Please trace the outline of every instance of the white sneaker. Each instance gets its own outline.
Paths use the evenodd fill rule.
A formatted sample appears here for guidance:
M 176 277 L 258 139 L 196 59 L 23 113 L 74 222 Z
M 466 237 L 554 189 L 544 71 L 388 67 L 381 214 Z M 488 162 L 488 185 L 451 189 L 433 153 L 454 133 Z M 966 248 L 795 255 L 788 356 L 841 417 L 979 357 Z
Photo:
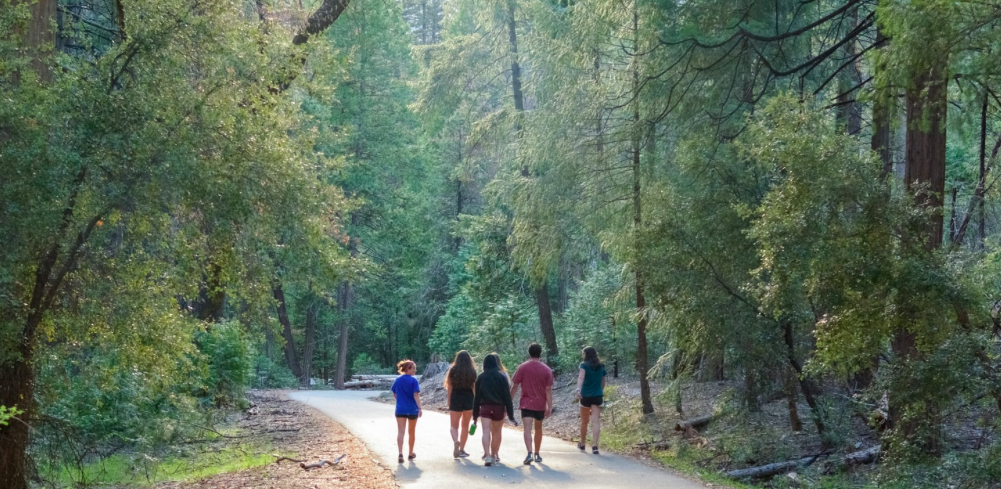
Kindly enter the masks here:
M 493 463 L 493 458 L 489 456 L 488 456 L 484 458 L 485 462 L 485 466 L 491 466 Z
M 460 454 L 460 443 L 461 442 L 458 441 L 454 442 L 453 454 L 453 458 L 459 458 Z

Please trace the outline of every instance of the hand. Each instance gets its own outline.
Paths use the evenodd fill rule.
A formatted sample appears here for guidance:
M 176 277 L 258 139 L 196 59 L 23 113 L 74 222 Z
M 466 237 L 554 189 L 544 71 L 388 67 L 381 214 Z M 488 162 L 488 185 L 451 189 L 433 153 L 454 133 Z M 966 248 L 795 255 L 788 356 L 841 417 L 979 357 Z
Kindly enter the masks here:
M 418 418 L 422 417 L 423 412 L 422 409 L 423 408 L 418 408 Z
M 551 416 L 551 408 L 547 406 L 545 410 L 544 418 L 547 419 Z
M 518 427 L 519 425 L 516 419 L 512 418 L 509 418 L 512 423 L 515 427 Z

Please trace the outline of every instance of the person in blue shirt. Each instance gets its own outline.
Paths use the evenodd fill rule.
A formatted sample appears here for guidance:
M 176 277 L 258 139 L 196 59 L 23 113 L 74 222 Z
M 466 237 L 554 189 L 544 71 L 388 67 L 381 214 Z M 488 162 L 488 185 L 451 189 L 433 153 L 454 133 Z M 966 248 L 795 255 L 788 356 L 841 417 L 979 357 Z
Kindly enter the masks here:
M 596 349 L 592 347 L 587 347 L 582 350 L 582 357 L 583 361 L 580 365 L 576 392 L 576 396 L 580 403 L 581 424 L 580 429 L 581 438 L 578 447 L 581 451 L 585 451 L 588 424 L 591 423 L 593 439 L 592 454 L 600 454 L 598 449 L 600 430 L 600 417 L 603 401 L 603 391 L 606 381 L 606 371 L 598 356 Z
M 414 451 L 416 422 L 418 418 L 422 416 L 422 412 L 420 396 L 420 384 L 414 376 L 417 368 L 416 363 L 411 360 L 407 359 L 397 363 L 397 369 L 401 375 L 396 379 L 391 389 L 396 403 L 395 414 L 398 426 L 398 435 L 397 439 L 399 451 L 398 462 L 403 464 L 403 444 L 405 428 L 409 427 L 409 454 L 408 459 L 412 460 L 416 458 Z

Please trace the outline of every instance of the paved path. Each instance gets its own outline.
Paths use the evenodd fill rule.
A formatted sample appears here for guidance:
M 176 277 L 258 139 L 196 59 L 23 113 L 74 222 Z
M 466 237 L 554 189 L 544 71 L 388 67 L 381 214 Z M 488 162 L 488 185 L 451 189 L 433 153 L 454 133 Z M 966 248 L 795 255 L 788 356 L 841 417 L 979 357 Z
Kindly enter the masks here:
M 316 408 L 344 426 L 366 444 L 385 466 L 395 468 L 394 474 L 403 489 L 436 488 L 467 489 L 519 485 L 532 488 L 633 489 L 647 488 L 670 489 L 701 489 L 705 486 L 665 471 L 649 467 L 613 454 L 594 455 L 580 452 L 573 443 L 546 436 L 542 445 L 543 463 L 526 466 L 521 463 L 526 453 L 521 428 L 505 429 L 500 454 L 503 464 L 486 468 L 480 459 L 482 448 L 479 431 L 468 440 L 466 450 L 473 456 L 463 459 L 453 459 L 448 415 L 428 410 L 418 422 L 415 451 L 418 455 L 415 461 L 397 464 L 396 428 L 394 406 L 368 400 L 380 392 L 370 391 L 305 391 L 291 393 L 289 397 Z

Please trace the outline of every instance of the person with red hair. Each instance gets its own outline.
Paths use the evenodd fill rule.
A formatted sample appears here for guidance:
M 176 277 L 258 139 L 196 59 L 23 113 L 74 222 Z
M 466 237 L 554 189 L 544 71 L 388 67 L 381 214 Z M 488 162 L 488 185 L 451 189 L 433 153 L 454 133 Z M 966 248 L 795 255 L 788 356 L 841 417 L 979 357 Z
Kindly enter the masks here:
M 422 412 L 420 396 L 420 386 L 415 376 L 417 367 L 414 361 L 406 359 L 397 363 L 397 369 L 401 375 L 395 380 L 391 390 L 396 402 L 395 414 L 398 426 L 398 435 L 397 439 L 399 451 L 398 463 L 403 463 L 403 445 L 405 428 L 409 427 L 409 454 L 408 459 L 412 461 L 417 457 L 414 451 L 415 439 L 415 432 L 417 419 L 422 416 Z

